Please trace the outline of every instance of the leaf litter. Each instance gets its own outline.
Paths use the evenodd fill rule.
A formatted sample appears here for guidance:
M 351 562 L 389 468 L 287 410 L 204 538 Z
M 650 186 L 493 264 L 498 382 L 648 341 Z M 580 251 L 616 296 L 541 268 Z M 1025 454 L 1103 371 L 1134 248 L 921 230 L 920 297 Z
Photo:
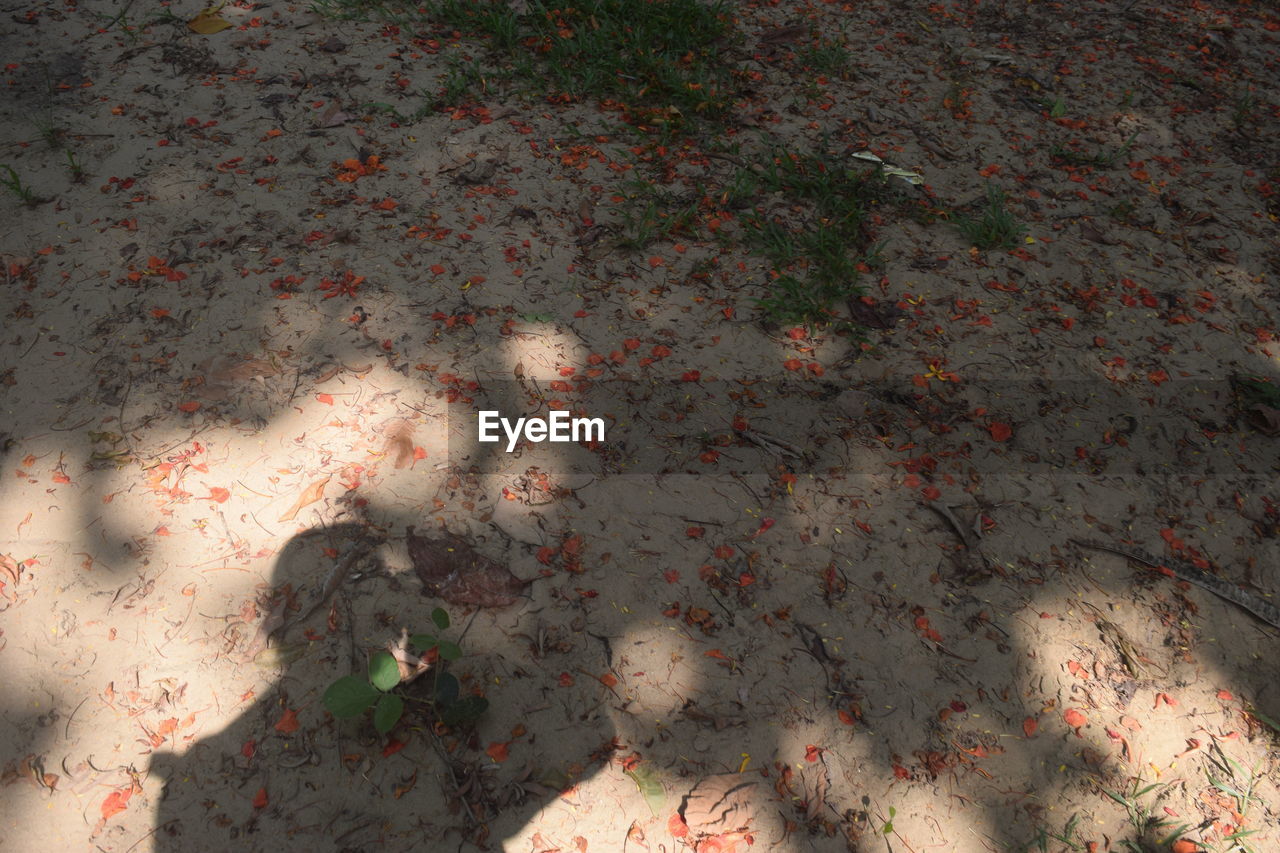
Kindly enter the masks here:
M 1271 673 L 1231 649 L 1274 640 L 1209 598 L 1106 557 L 1084 564 L 1066 536 L 1121 537 L 1267 592 L 1278 588 L 1265 556 L 1278 515 L 1265 481 L 1277 411 L 1269 391 L 1277 341 L 1268 226 L 1278 213 L 1265 58 L 1274 13 L 1247 6 L 1057 17 L 1042 9 L 928 7 L 904 27 L 892 7 L 733 9 L 742 36 L 713 46 L 739 67 L 734 122 L 723 135 L 678 137 L 699 115 L 548 90 L 530 107 L 505 97 L 499 53 L 481 55 L 466 15 L 445 25 L 293 19 L 247 3 L 205 11 L 210 37 L 93 3 L 74 10 L 23 9 L 6 85 L 34 122 L 6 123 L 12 172 L 60 216 L 30 216 L 11 193 L 12 252 L 4 255 L 5 391 L 17 401 L 4 428 L 4 656 L 37 653 L 56 677 L 15 676 L 5 723 L 18 748 L 57 732 L 81 783 L 13 785 L 15 811 L 48 816 L 14 830 L 22 847 L 60 850 L 74 831 L 118 851 L 258 830 L 260 838 L 344 837 L 352 848 L 387 843 L 379 833 L 453 833 L 493 845 L 519 835 L 537 849 L 615 849 L 670 832 L 700 850 L 824 845 L 963 846 L 979 824 L 1013 850 L 1065 829 L 1056 814 L 1082 810 L 1069 847 L 1128 837 L 1128 806 L 1097 793 L 1097 780 L 1139 772 L 1133 757 L 1188 780 L 1158 800 L 1210 850 L 1237 829 L 1265 850 L 1278 796 L 1265 774 L 1249 811 L 1198 774 L 1206 737 L 1239 758 L 1235 791 L 1274 743 Z M 743 397 L 745 421 L 693 450 L 700 487 L 673 476 L 567 483 L 519 458 L 491 472 L 452 466 L 426 419 L 490 371 L 509 374 L 505 346 L 518 350 L 532 391 L 647 371 L 696 391 L 730 364 L 751 375 L 811 381 L 818 396 L 882 374 L 889 380 L 819 433 Z M 752 301 L 814 261 L 748 253 L 734 243 L 748 213 L 790 223 L 794 199 L 752 197 L 748 185 L 789 159 L 757 156 L 746 137 L 764 132 L 848 167 L 860 151 L 924 180 L 909 214 L 878 201 L 863 222 L 884 256 L 832 310 L 864 327 L 866 340 L 757 325 Z M 442 600 L 483 611 L 453 690 L 494 700 L 476 738 L 399 728 L 377 742 L 340 733 L 317 707 L 314 687 L 427 618 L 402 587 L 406 568 Z M 433 529 L 374 582 L 355 584 L 342 544 L 310 562 L 305 594 L 246 612 L 298 524 Z M 1179 444 L 1158 465 L 1136 453 L 1140 433 L 1058 382 L 1064 378 L 1130 394 Z M 622 749 L 641 751 L 676 799 L 701 787 L 689 822 L 655 819 L 640 781 L 602 768 Z M 1159 495 L 1149 473 L 1187 466 L 1215 446 L 1228 445 L 1242 467 Z M 270 666 L 291 668 L 275 686 L 227 652 L 300 616 Z M 989 181 L 1005 194 L 973 251 L 948 224 Z M 522 519 L 520 540 L 492 560 L 486 541 L 442 532 L 484 529 L 496 500 Z M 749 820 L 738 821 L 701 783 L 722 771 L 762 789 Z M 1256 383 L 1215 401 L 1154 394 L 1237 371 Z M 624 213 L 632 191 L 653 208 L 659 234 L 628 233 Z M 551 39 L 580 40 L 608 25 L 564 9 Z M 344 796 L 360 817 L 288 794 L 292 783 Z M 1072 433 L 1049 417 L 1064 401 L 1093 434 Z M 1006 411 L 1021 380 L 1038 383 L 1030 409 Z M 1057 492 L 1044 461 L 1085 473 Z M 1211 734 L 1175 711 L 1189 706 L 1217 714 Z M 74 61 L 39 56 L 55 30 Z M 77 429 L 98 434 L 82 461 Z M 310 742 L 335 747 L 311 765 Z M 866 35 L 856 51 L 839 27 Z
M 520 599 L 530 581 L 517 578 L 509 569 L 481 553 L 465 538 L 443 529 L 438 536 L 418 535 L 410 525 L 406 531 L 409 554 L 415 572 L 422 582 L 425 593 L 456 605 L 492 608 L 509 606 Z

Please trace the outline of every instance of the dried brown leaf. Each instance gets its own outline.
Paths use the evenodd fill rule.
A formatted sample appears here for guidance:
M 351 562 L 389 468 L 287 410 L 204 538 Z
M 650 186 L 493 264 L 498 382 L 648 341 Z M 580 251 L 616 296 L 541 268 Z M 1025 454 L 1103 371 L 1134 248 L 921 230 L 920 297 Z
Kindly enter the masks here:
M 801 782 L 805 791 L 806 817 L 810 821 L 817 817 L 826 804 L 830 789 L 830 782 L 829 771 L 824 758 L 819 754 L 817 761 L 806 766 L 801 773 Z
M 796 41 L 809 34 L 809 25 L 792 25 L 767 30 L 761 33 L 759 38 L 760 44 L 778 44 Z
M 385 426 L 383 432 L 385 439 L 384 453 L 393 460 L 393 466 L 397 469 L 401 469 L 411 466 L 414 459 L 414 449 L 413 438 L 417 427 L 410 421 L 403 418 L 396 418 L 389 421 Z
M 508 568 L 481 554 L 467 540 L 443 530 L 438 538 L 416 535 L 411 525 L 406 532 L 409 554 L 415 571 L 424 584 L 425 591 L 452 604 L 483 607 L 502 607 L 514 603 L 520 596 L 527 582 L 514 576 Z
M 331 478 L 330 475 L 311 483 L 301 494 L 293 506 L 277 520 L 281 522 L 292 521 L 303 508 L 322 499 L 324 490 Z
M 846 301 L 852 319 L 857 323 L 865 327 L 883 330 L 893 329 L 904 312 L 891 302 L 886 301 L 867 303 L 859 296 L 852 296 Z
M 1275 436 L 1280 434 L 1280 411 L 1264 404 L 1255 404 L 1246 411 L 1246 419 L 1251 426 L 1268 436 Z
M 0 554 L 0 567 L 10 578 L 15 586 L 20 582 L 21 574 L 21 568 L 19 564 L 11 555 L 5 554 Z

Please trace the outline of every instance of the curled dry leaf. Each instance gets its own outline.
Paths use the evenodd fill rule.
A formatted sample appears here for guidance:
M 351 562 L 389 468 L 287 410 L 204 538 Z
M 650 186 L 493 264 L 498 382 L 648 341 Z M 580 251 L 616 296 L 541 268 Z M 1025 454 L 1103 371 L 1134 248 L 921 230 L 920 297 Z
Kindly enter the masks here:
M 1246 419 L 1250 426 L 1270 437 L 1280 435 L 1280 410 L 1261 404 L 1255 404 L 1246 411 Z
M 235 398 L 240 395 L 244 383 L 255 381 L 261 382 L 280 373 L 279 369 L 268 360 L 255 357 L 234 355 L 208 359 L 196 365 L 197 369 L 206 376 L 204 382 L 194 387 L 193 393 L 207 402 L 220 402 Z
M 104 821 L 128 809 L 128 803 L 134 792 L 133 788 L 121 788 L 108 794 L 100 806 L 102 819 Z
M 387 650 L 396 661 L 399 672 L 401 684 L 411 682 L 419 677 L 431 668 L 431 664 L 410 650 L 411 641 L 408 629 L 403 629 L 400 638 L 387 644 Z
M 401 469 L 411 466 L 414 460 L 414 449 L 413 438 L 416 427 L 412 422 L 402 418 L 393 418 L 384 425 L 383 432 L 385 439 L 384 453 L 393 461 L 393 466 L 397 469 Z
M 819 754 L 816 762 L 802 769 L 800 773 L 800 780 L 804 788 L 806 806 L 806 818 L 811 821 L 815 819 L 823 809 L 827 807 L 830 790 L 830 778 L 826 760 Z
M 301 494 L 293 506 L 278 519 L 279 522 L 287 522 L 293 520 L 300 511 L 307 506 L 320 500 L 323 496 L 324 490 L 332 475 L 328 475 L 310 484 Z
M 22 571 L 19 563 L 9 554 L 0 554 L 0 567 L 11 580 L 15 586 L 20 582 Z
M 416 573 L 423 582 L 425 592 L 453 604 L 483 607 L 500 607 L 510 605 L 516 601 L 529 581 L 522 580 L 513 575 L 509 569 L 480 553 L 465 539 L 444 530 L 438 538 L 416 535 L 411 525 L 406 532 L 409 554 Z
M 328 108 L 321 116 L 317 124 L 318 127 L 324 128 L 328 128 L 341 126 L 352 120 L 353 116 L 342 110 L 339 105 L 335 103 Z

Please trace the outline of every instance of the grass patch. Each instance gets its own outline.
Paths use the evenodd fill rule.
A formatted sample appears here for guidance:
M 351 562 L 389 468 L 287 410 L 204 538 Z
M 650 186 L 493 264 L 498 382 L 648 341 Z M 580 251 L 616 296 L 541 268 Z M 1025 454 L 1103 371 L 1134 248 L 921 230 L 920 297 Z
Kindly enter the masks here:
M 678 206 L 674 208 L 650 197 L 642 204 L 634 204 L 623 208 L 617 243 L 618 247 L 627 250 L 638 251 L 660 240 L 674 236 L 687 229 L 697 215 L 696 204 Z
M 537 51 L 545 60 L 552 80 L 561 90 L 572 95 L 611 98 L 665 112 L 667 118 L 721 115 L 731 104 L 731 78 L 720 57 L 729 31 L 728 17 L 720 0 L 710 4 L 692 0 L 592 0 L 566 10 L 552 10 L 543 4 L 534 5 L 529 19 Z
M 987 188 L 987 200 L 978 217 L 959 214 L 953 220 L 955 227 L 970 244 L 982 250 L 997 248 L 1011 249 L 1018 246 L 1027 230 L 1005 206 L 1005 193 L 998 187 L 990 183 Z
M 533 2 L 519 15 L 508 4 L 491 0 L 440 0 L 421 7 L 402 0 L 316 0 L 311 8 L 323 15 L 346 20 L 384 19 L 404 26 L 433 24 L 486 41 L 493 54 L 485 64 L 490 78 L 520 80 L 552 89 L 551 99 L 565 101 L 595 98 L 623 111 L 631 123 L 652 130 L 688 126 L 696 118 L 719 118 L 731 107 L 736 86 L 735 71 L 724 59 L 733 30 L 723 0 L 588 0 L 570 5 Z M 451 73 L 445 82 L 445 102 L 454 103 L 480 76 Z
M 622 207 L 617 242 L 618 247 L 626 250 L 639 251 L 660 240 L 683 235 L 693 236 L 692 227 L 699 212 L 696 198 L 683 197 L 649 180 L 637 178 L 626 182 L 622 189 L 627 202 Z
M 713 238 L 722 248 L 740 247 L 769 262 L 770 274 L 766 292 L 754 300 L 763 321 L 782 326 L 804 325 L 854 333 L 860 329 L 846 310 L 850 299 L 863 295 L 860 278 L 883 264 L 880 244 L 871 226 L 873 212 L 890 208 L 900 212 L 917 206 L 907 204 L 906 186 L 892 180 L 878 168 L 851 168 L 844 156 L 791 152 L 775 144 L 754 156 L 719 151 L 715 156 L 737 164 L 735 171 L 710 186 L 700 184 L 687 193 L 671 192 L 653 180 L 637 179 L 627 185 L 619 211 L 618 248 L 640 250 L 659 240 L 686 237 L 699 240 L 703 217 L 720 216 L 717 211 L 738 211 L 724 225 L 712 226 Z
M 800 210 L 792 219 L 766 218 L 758 209 L 742 217 L 748 247 L 771 260 L 774 278 L 767 294 L 756 301 L 765 319 L 778 323 L 829 326 L 851 331 L 855 326 L 837 312 L 837 308 L 863 292 L 858 282 L 862 274 L 881 265 L 880 249 L 867 224 L 873 207 L 894 200 L 895 193 L 880 170 L 854 170 L 826 155 L 799 155 L 780 150 L 769 157 L 763 168 L 740 171 L 731 185 L 735 193 L 780 194 L 791 211 Z
M 487 94 L 488 88 L 485 65 L 479 58 L 465 59 L 454 57 L 450 61 L 441 96 L 445 105 L 459 104 L 469 92 L 478 90 Z
M 465 0 L 443 0 L 431 8 L 432 16 L 449 27 L 464 33 L 488 37 L 493 47 L 500 52 L 513 53 L 518 46 L 521 36 L 521 19 L 508 4 L 491 0 L 472 2 Z
M 1130 199 L 1124 199 L 1107 208 L 1107 215 L 1114 220 L 1123 224 L 1132 224 L 1138 212 L 1138 208 L 1134 201 Z

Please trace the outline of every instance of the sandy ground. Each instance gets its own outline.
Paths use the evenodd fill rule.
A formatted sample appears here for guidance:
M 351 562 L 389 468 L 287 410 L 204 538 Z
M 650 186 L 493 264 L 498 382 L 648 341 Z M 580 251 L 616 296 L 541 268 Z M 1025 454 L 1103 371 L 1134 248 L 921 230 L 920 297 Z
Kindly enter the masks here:
M 923 177 L 939 208 L 964 204 L 998 182 L 1029 232 L 1016 251 L 973 251 L 947 223 L 877 218 L 886 266 L 863 279 L 869 295 L 902 316 L 866 342 L 766 327 L 755 317 L 770 265 L 729 239 L 733 212 L 702 204 L 693 233 L 630 252 L 619 249 L 622 180 L 666 170 L 671 190 L 695 195 L 733 170 L 692 143 L 658 151 L 592 102 L 552 103 L 499 86 L 433 110 L 450 58 L 478 48 L 446 32 L 322 20 L 301 5 L 236 3 L 222 12 L 236 26 L 206 37 L 184 27 L 200 4 L 173 4 L 176 25 L 96 1 L 9 4 L 0 23 L 3 157 L 40 201 L 1 197 L 0 648 L 0 846 L 7 850 L 845 850 L 1216 850 L 1280 850 L 1278 631 L 1210 594 L 1069 541 L 1084 536 L 1202 563 L 1259 595 L 1277 592 L 1276 437 L 1242 410 L 1229 378 L 1277 375 L 1276 70 L 1280 18 L 1269 4 L 929 5 L 744 4 L 736 9 L 742 64 L 755 72 L 732 132 L 747 150 L 764 133 L 796 150 L 870 151 Z M 432 612 L 404 545 L 405 527 L 455 532 L 532 584 L 515 604 L 497 608 L 448 605 L 464 655 L 450 670 L 492 705 L 474 731 L 437 729 L 416 709 L 386 738 L 365 720 L 335 721 L 320 702 L 324 687 Z M 541 448 L 509 456 L 471 443 L 466 401 L 491 392 L 516 405 L 609 379 L 625 389 L 685 380 L 677 396 L 627 402 L 626 446 L 573 459 Z M 302 612 L 358 532 L 382 540 L 280 650 L 255 645 L 274 591 Z M 813 34 L 846 39 L 853 63 L 842 76 L 807 72 L 796 53 Z M 762 401 L 730 400 L 717 432 L 680 431 L 680 414 L 722 410 L 739 380 L 759 380 Z M 1114 163 L 1070 164 L 1052 150 L 1119 151 Z M 793 23 L 812 28 L 789 39 L 764 37 Z

